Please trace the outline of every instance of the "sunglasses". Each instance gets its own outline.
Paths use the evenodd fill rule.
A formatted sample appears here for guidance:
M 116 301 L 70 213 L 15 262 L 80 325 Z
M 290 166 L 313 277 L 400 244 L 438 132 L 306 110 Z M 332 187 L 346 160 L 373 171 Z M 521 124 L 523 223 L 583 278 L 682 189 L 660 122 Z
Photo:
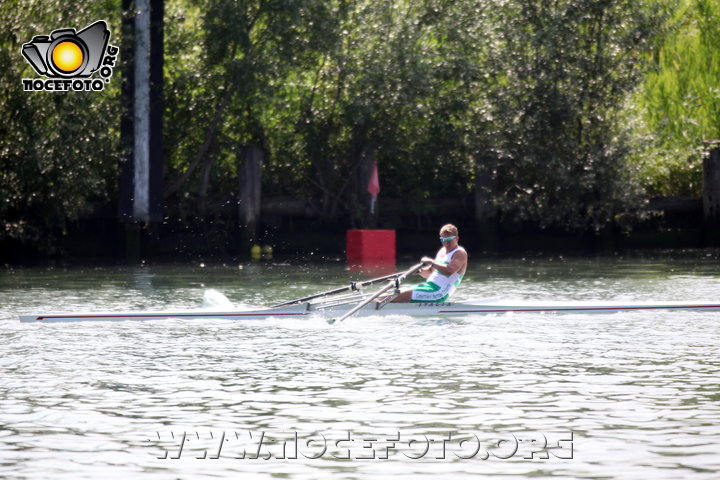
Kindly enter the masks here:
M 449 237 L 439 237 L 440 241 L 444 243 L 445 242 L 450 242 L 454 240 L 455 240 L 456 236 L 451 236 Z

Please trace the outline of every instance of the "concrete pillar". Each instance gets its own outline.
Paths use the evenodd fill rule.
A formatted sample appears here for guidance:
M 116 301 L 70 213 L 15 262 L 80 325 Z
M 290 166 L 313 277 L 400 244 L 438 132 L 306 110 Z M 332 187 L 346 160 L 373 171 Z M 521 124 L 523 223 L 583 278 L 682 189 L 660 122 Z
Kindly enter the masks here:
M 120 135 L 122 148 L 127 152 L 126 159 L 120 166 L 119 199 L 118 203 L 121 238 L 125 246 L 126 258 L 131 261 L 137 260 L 141 254 L 146 240 L 155 241 L 159 235 L 158 224 L 163 218 L 162 194 L 163 190 L 162 98 L 163 82 L 163 36 L 164 0 L 122 0 L 123 21 L 122 25 L 123 47 L 120 52 L 123 75 L 122 93 L 124 110 L 121 116 Z

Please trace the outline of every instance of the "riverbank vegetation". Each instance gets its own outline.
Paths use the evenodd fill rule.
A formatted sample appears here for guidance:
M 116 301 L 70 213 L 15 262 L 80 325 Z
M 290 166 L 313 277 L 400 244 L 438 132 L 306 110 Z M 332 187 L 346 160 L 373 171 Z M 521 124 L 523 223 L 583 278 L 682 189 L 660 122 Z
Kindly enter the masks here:
M 636 209 L 650 195 L 699 195 L 703 140 L 720 138 L 720 5 L 712 0 L 496 0 L 350 1 L 338 0 L 165 0 L 164 199 L 167 217 L 189 223 L 211 220 L 221 226 L 238 198 L 238 169 L 248 148 L 263 149 L 263 195 L 307 200 L 317 213 L 316 224 L 358 226 L 368 205 L 361 173 L 369 158 L 379 163 L 383 197 L 403 199 L 403 209 L 421 214 L 429 199 L 470 197 L 479 190 L 493 218 L 576 232 L 598 231 L 613 223 L 619 214 Z M 120 145 L 122 67 L 103 92 L 23 92 L 20 78 L 36 76 L 19 51 L 31 38 L 68 25 L 80 29 L 98 19 L 106 19 L 121 53 L 132 46 L 120 44 L 121 1 L 111 0 L 80 5 L 50 1 L 12 0 L 0 3 L 0 57 L 6 66 L 0 75 L 0 197 L 1 239 L 29 244 L 47 252 L 73 222 L 99 206 L 116 204 L 119 164 L 125 158 Z

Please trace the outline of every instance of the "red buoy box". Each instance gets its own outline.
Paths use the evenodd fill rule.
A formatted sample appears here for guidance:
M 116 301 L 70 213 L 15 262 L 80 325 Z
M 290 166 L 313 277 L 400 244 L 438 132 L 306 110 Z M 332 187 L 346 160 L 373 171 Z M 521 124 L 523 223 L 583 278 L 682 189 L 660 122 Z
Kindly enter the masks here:
M 346 233 L 346 244 L 347 260 L 349 264 L 365 264 L 374 262 L 383 263 L 394 263 L 396 258 L 396 239 L 395 230 L 384 230 L 375 229 L 371 230 L 348 230 Z

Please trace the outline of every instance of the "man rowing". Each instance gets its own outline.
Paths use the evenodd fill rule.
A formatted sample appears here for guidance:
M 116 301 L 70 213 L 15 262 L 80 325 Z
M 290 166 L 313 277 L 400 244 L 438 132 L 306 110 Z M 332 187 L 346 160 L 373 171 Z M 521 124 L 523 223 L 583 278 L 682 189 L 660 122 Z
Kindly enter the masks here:
M 443 246 L 439 250 L 435 258 L 424 257 L 420 260 L 428 266 L 417 272 L 427 280 L 411 290 L 402 291 L 392 302 L 396 303 L 407 302 L 446 302 L 459 285 L 467 269 L 468 257 L 466 250 L 459 245 L 459 236 L 457 227 L 451 224 L 447 224 L 440 229 L 440 240 Z

